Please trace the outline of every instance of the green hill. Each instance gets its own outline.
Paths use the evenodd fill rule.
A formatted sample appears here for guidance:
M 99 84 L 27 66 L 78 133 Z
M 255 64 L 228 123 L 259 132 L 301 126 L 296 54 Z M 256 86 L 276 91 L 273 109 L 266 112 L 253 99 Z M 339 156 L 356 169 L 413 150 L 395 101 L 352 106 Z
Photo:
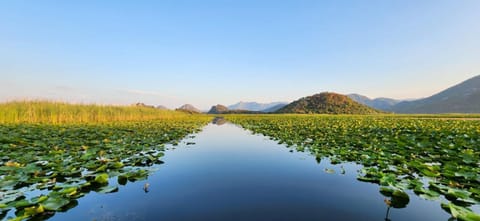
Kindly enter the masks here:
M 371 114 L 382 113 L 377 110 L 361 104 L 354 101 L 350 98 L 344 95 L 338 94 L 336 93 L 324 92 L 317 94 L 302 98 L 293 102 L 278 110 L 276 113 L 306 113 L 329 114 Z

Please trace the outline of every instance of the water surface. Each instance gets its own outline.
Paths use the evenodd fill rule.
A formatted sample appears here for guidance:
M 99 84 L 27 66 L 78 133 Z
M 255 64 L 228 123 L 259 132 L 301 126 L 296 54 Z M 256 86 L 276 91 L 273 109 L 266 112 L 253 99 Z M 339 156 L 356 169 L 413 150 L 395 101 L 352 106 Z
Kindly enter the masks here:
M 318 164 L 315 158 L 307 153 L 293 151 L 261 135 L 255 135 L 229 123 L 222 125 L 209 124 L 194 138 L 187 139 L 178 146 L 168 149 L 164 158 L 165 164 L 158 165 L 158 171 L 154 173 L 146 180 L 120 186 L 119 192 L 110 194 L 98 194 L 93 192 L 78 200 L 78 206 L 63 213 L 57 213 L 51 220 L 223 220 L 386 220 L 387 207 L 377 185 L 356 181 L 357 171 L 361 167 L 354 164 L 331 165 L 326 158 Z M 393 221 L 412 220 L 447 220 L 451 216 L 442 210 L 439 203 L 421 199 L 410 192 L 410 201 L 405 209 L 390 209 L 388 219 Z M 142 190 L 146 182 L 150 185 L 148 193 Z M 185 145 L 193 141 L 195 145 Z

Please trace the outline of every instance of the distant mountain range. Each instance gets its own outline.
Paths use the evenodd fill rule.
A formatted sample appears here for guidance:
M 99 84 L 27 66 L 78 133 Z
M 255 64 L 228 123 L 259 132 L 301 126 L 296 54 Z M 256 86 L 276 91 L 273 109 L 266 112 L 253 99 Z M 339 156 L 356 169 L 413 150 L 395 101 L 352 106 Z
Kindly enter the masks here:
M 403 101 L 401 100 L 397 100 L 389 98 L 379 98 L 371 99 L 365 96 L 358 94 L 348 94 L 347 96 L 351 98 L 353 100 L 357 102 L 379 110 L 390 111 L 393 106 Z
M 267 112 L 256 111 L 244 110 L 229 110 L 228 107 L 218 104 L 216 105 L 211 107 L 211 109 L 206 113 L 209 114 L 262 114 Z
M 289 103 L 282 103 L 278 104 L 269 108 L 263 110 L 262 112 L 268 113 L 272 113 L 276 112 L 287 105 Z
M 480 113 L 480 75 L 479 75 L 447 89 L 430 97 L 414 100 L 399 100 L 388 98 L 379 98 L 371 99 L 365 96 L 358 94 L 352 94 L 344 95 L 326 92 L 302 98 L 291 103 L 281 102 L 264 103 L 250 102 L 241 102 L 228 106 L 219 105 L 213 106 L 209 113 L 316 113 L 339 114 L 366 114 L 386 112 L 403 113 Z M 200 113 L 199 110 L 190 105 L 192 107 L 183 107 Z
M 243 110 L 254 111 L 269 112 L 273 112 L 284 106 L 289 103 L 285 102 L 277 102 L 267 103 L 247 102 L 238 102 L 238 103 L 231 105 L 227 106 L 229 110 Z
M 398 100 L 387 98 L 381 98 L 371 99 L 365 96 L 357 94 L 350 94 L 347 96 L 360 103 L 383 111 L 398 113 L 418 113 L 420 114 L 425 113 L 429 114 L 442 113 L 480 113 L 480 75 L 479 75 L 429 97 L 415 100 Z
M 391 111 L 398 113 L 480 113 L 480 74 L 463 82 L 434 95 L 426 98 L 412 101 L 403 101 L 391 107 Z
M 353 100 L 347 96 L 335 93 L 327 92 L 321 93 L 299 99 L 283 107 L 275 112 L 280 113 L 305 113 L 328 114 L 371 114 L 382 113 L 375 109 L 359 103 Z

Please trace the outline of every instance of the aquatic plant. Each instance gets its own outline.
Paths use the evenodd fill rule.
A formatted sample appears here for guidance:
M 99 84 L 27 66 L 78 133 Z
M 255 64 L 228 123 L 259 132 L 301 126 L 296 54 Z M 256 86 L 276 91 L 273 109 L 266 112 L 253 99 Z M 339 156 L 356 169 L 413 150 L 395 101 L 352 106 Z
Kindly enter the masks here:
M 344 162 L 354 162 L 364 166 L 357 177 L 360 181 L 376 183 L 381 186 L 380 192 L 387 197 L 392 207 L 405 207 L 408 203 L 408 195 L 404 192 L 409 189 L 424 199 L 442 201 L 446 206 L 441 207 L 449 212 L 455 218 L 462 220 L 480 220 L 480 215 L 474 213 L 468 208 L 472 205 L 478 205 L 480 200 L 480 120 L 448 120 L 434 117 L 427 119 L 403 116 L 399 118 L 393 116 L 346 116 L 312 115 L 259 115 L 255 116 L 239 115 L 225 116 L 229 120 L 255 133 L 261 133 L 281 143 L 301 151 L 307 150 L 319 160 L 327 156 L 333 164 Z
M 201 127 L 210 121 L 212 117 L 184 115 L 173 119 L 163 120 L 116 122 L 89 124 L 34 124 L 26 123 L 0 124 L 0 220 L 7 215 L 8 211 L 14 210 L 16 217 L 11 220 L 21 220 L 33 217 L 40 219 L 50 217 L 57 211 L 67 210 L 77 204 L 77 199 L 92 191 L 100 193 L 108 193 L 118 191 L 118 185 L 122 185 L 147 178 L 150 172 L 150 166 L 162 163 L 161 159 L 166 144 L 176 144 L 187 135 L 199 131 Z

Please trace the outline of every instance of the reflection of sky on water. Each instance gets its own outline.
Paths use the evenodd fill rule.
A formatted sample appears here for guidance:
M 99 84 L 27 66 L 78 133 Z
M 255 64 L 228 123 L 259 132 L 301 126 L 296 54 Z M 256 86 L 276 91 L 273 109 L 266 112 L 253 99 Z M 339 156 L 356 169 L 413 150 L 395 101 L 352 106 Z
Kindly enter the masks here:
M 168 151 L 162 160 L 166 163 L 158 166 L 159 170 L 145 180 L 121 186 L 119 192 L 111 194 L 103 194 L 91 193 L 78 200 L 80 205 L 64 213 L 58 213 L 52 220 L 273 220 L 384 220 L 387 208 L 378 185 L 356 181 L 357 172 L 361 167 L 352 163 L 337 165 L 331 165 L 327 159 L 322 159 L 319 165 L 311 154 L 300 152 L 290 152 L 286 147 L 279 145 L 263 136 L 256 135 L 228 123 L 222 126 L 209 125 L 198 135 L 185 141 L 173 150 Z M 410 202 L 405 209 L 391 209 L 389 218 L 393 221 L 408 220 L 448 220 L 449 214 L 441 210 L 439 203 L 423 200 L 410 193 Z M 142 188 L 147 181 L 150 185 L 149 192 L 145 193 Z M 326 173 L 328 169 L 334 169 L 334 174 Z M 188 142 L 195 142 L 195 145 L 184 145 Z M 346 174 L 340 174 L 343 168 Z

